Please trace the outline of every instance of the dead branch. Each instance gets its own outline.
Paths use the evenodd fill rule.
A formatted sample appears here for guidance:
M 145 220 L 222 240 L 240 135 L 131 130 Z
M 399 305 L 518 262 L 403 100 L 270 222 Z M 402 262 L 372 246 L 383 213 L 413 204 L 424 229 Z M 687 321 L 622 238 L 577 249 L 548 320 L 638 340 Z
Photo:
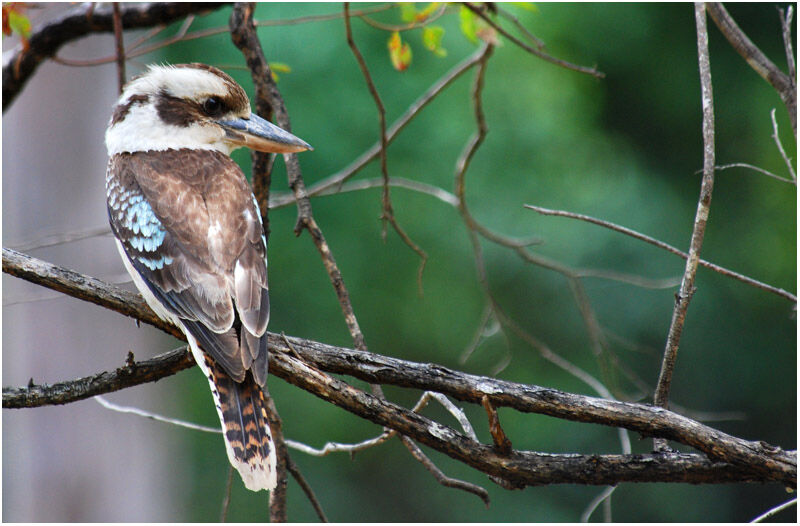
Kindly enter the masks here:
M 30 35 L 28 48 L 19 46 L 3 64 L 2 97 L 3 112 L 9 107 L 38 67 L 44 60 L 55 55 L 62 45 L 90 34 L 114 32 L 113 10 L 110 6 L 96 7 L 90 4 L 82 4 L 80 7 L 38 28 Z M 119 10 L 122 26 L 126 29 L 148 28 L 156 25 L 167 24 L 180 20 L 193 13 L 207 13 L 223 7 L 224 3 L 195 3 L 170 2 L 164 3 L 127 4 Z
M 349 3 L 345 1 L 344 6 L 346 34 L 348 44 L 360 68 L 371 95 L 377 107 L 380 132 L 380 164 L 383 183 L 382 202 L 383 210 L 381 217 L 383 224 L 382 237 L 386 240 L 386 222 L 390 223 L 403 242 L 413 250 L 421 259 L 417 278 L 419 293 L 422 294 L 422 277 L 428 257 L 426 252 L 416 244 L 399 224 L 395 216 L 391 199 L 389 179 L 387 164 L 387 152 L 388 142 L 386 130 L 386 111 L 366 63 L 355 42 L 352 33 Z M 445 4 L 440 11 L 444 13 Z
M 714 116 L 713 94 L 711 77 L 706 20 L 706 6 L 701 2 L 695 2 L 695 17 L 697 29 L 697 41 L 701 87 L 701 95 L 703 115 L 702 126 L 704 150 L 703 171 L 700 193 L 683 279 L 677 294 L 660 372 L 653 402 L 660 407 L 668 407 L 669 394 L 671 382 L 681 336 L 689 304 L 696 289 L 694 284 L 699 262 L 699 256 L 709 215 L 714 179 L 715 153 Z
M 480 444 L 448 427 L 408 410 L 359 390 L 300 361 L 291 354 L 280 336 L 270 334 L 271 348 L 275 351 L 270 357 L 271 371 L 285 380 L 364 418 L 397 431 L 487 473 L 519 485 L 566 483 L 602 485 L 636 481 L 715 483 L 738 481 L 779 481 L 792 487 L 796 480 L 796 452 L 740 440 L 665 410 L 641 404 L 625 404 L 456 372 L 431 364 L 417 364 L 354 350 L 340 349 L 316 342 L 291 337 L 292 344 L 305 360 L 323 353 L 321 361 L 311 361 L 316 368 L 327 362 L 334 364 L 351 363 L 347 368 L 361 378 L 395 376 L 394 381 L 383 382 L 409 386 L 432 382 L 457 400 L 488 396 L 493 404 L 525 409 L 546 407 L 567 418 L 570 411 L 576 418 L 589 417 L 600 423 L 618 426 L 623 419 L 624 424 L 642 432 L 646 429 L 676 439 L 678 432 L 697 434 L 724 456 L 736 449 L 736 463 L 709 459 L 702 455 L 679 453 L 643 455 L 555 455 L 513 450 L 509 456 L 499 455 L 492 446 Z M 12 407 L 6 402 L 21 398 L 15 390 L 4 388 L 4 407 Z M 172 359 L 185 359 L 191 364 L 190 354 L 182 349 L 170 353 Z M 354 356 L 360 357 L 362 365 L 370 361 L 383 365 L 353 368 Z M 32 386 L 19 390 L 46 391 L 47 386 Z M 119 376 L 123 374 L 118 371 L 108 374 Z M 331 372 L 343 372 L 332 366 Z M 617 418 L 627 412 L 629 418 Z M 391 371 L 387 364 L 395 364 Z
M 589 67 L 577 65 L 554 57 L 542 51 L 542 46 L 533 47 L 523 42 L 509 33 L 487 15 L 482 7 L 469 2 L 464 2 L 463 5 L 483 20 L 494 29 L 515 44 L 529 53 L 546 61 L 561 67 L 590 75 L 596 78 L 601 79 L 605 77 L 604 73 L 597 70 L 596 67 Z
M 575 483 L 607 485 L 625 481 L 661 481 L 706 483 L 730 481 L 778 481 L 791 486 L 796 485 L 796 454 L 768 444 L 739 439 L 659 407 L 596 398 L 455 371 L 435 364 L 422 364 L 270 333 L 270 371 L 281 378 L 355 414 L 392 429 L 489 474 L 520 484 Z M 521 412 L 531 412 L 574 421 L 626 428 L 646 436 L 667 438 L 696 448 L 709 456 L 676 454 L 636 455 L 553 455 L 515 451 L 509 456 L 498 455 L 494 449 L 420 415 L 357 389 L 325 373 L 349 375 L 368 382 L 439 392 L 462 402 L 481 404 L 485 395 L 494 407 L 509 407 Z M 127 361 L 122 368 L 69 382 L 3 389 L 3 408 L 18 408 L 67 403 L 167 376 L 193 365 L 190 353 L 183 348 L 144 362 Z M 111 286 L 96 282 L 97 292 L 87 292 L 85 283 L 60 280 L 60 290 L 99 303 Z M 141 320 L 147 319 L 149 310 L 135 294 L 123 291 L 124 300 L 140 307 L 130 309 L 130 315 Z M 4 271 L 11 271 L 15 265 L 4 260 Z M 159 328 L 168 329 L 167 323 L 158 321 Z M 290 350 L 289 345 L 304 361 L 298 360 Z
M 670 252 L 688 260 L 688 254 L 666 243 L 626 227 L 590 216 L 567 211 L 549 209 L 542 207 L 527 204 L 523 206 L 544 215 L 567 217 L 584 221 L 610 229 L 640 240 Z M 797 302 L 797 297 L 793 294 L 777 287 L 769 285 L 702 259 L 698 259 L 698 264 L 721 274 L 738 280 L 755 287 L 786 298 L 795 303 Z M 716 167 L 716 169 L 724 169 L 724 167 Z
M 796 112 L 797 114 L 796 87 L 794 78 L 781 71 L 749 38 L 736 23 L 721 3 L 708 3 L 706 8 L 712 19 L 734 49 L 740 54 L 756 73 L 769 83 L 778 93 L 787 108 L 795 137 L 797 137 Z M 785 34 L 785 24 L 783 28 Z

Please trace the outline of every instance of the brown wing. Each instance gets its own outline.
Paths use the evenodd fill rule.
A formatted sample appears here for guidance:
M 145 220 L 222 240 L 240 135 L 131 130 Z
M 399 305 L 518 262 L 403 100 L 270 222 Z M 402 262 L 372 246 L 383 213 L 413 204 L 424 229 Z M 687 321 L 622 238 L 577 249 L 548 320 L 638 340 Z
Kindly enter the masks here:
M 269 306 L 266 267 L 266 247 L 258 209 L 249 186 L 238 166 L 227 156 L 218 152 L 199 150 L 162 151 L 115 155 L 111 160 L 107 179 L 109 217 L 113 229 L 131 262 L 157 300 L 171 313 L 178 317 L 206 351 L 237 381 L 243 380 L 245 372 L 255 362 L 254 377 L 262 386 L 266 376 L 266 349 L 262 342 L 269 316 Z

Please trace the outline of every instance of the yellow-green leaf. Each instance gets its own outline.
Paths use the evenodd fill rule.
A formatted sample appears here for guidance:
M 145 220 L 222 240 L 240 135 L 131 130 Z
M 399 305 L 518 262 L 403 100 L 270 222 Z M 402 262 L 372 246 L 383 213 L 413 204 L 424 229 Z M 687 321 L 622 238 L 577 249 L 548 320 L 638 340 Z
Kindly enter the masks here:
M 416 14 L 414 20 L 418 22 L 421 22 L 425 20 L 438 9 L 441 3 L 439 2 L 431 2 L 426 8 Z
M 473 12 L 464 6 L 462 6 L 459 13 L 460 21 L 460 27 L 462 32 L 468 39 L 474 43 L 477 43 L 478 39 L 476 34 L 475 21 L 475 16 Z
M 443 57 L 447 55 L 447 51 L 441 47 L 442 39 L 445 31 L 443 27 L 436 25 L 428 25 L 423 28 L 423 34 L 422 36 L 425 47 L 438 56 Z
M 538 12 L 538 7 L 535 3 L 531 2 L 511 2 L 511 4 L 515 6 L 531 12 Z
M 279 62 L 269 62 L 270 69 L 282 73 L 291 73 L 291 67 L 287 64 Z
M 4 30 L 7 26 L 11 31 L 20 35 L 24 38 L 28 38 L 31 31 L 31 23 L 27 16 L 26 16 L 16 9 L 4 9 L 3 13 L 5 15 L 6 20 L 4 20 Z
M 417 12 L 414 2 L 404 2 L 400 4 L 401 12 L 401 19 L 405 22 L 409 23 L 414 22 L 417 16 Z
M 399 71 L 403 71 L 407 69 L 411 62 L 412 58 L 411 48 L 407 42 L 403 42 L 398 31 L 394 31 L 387 43 L 392 64 L 395 69 Z

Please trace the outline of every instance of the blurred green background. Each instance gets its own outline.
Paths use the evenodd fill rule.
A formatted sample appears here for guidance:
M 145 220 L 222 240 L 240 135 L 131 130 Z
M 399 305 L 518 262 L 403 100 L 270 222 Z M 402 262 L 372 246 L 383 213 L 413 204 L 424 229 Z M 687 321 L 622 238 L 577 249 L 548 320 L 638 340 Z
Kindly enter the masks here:
M 544 241 L 530 250 L 570 267 L 617 271 L 654 279 L 680 278 L 683 260 L 631 238 L 571 219 L 544 217 L 522 207 L 525 203 L 583 213 L 624 225 L 686 250 L 699 192 L 702 163 L 701 113 L 694 16 L 692 4 L 542 4 L 532 11 L 509 4 L 503 6 L 546 43 L 551 55 L 605 72 L 602 81 L 538 60 L 504 39 L 488 65 L 483 105 L 490 132 L 467 172 L 467 199 L 475 219 L 497 232 Z M 379 188 L 313 199 L 314 214 L 331 245 L 371 352 L 489 375 L 508 359 L 500 378 L 596 395 L 587 385 L 548 362 L 510 330 L 488 333 L 465 363 L 459 360 L 478 330 L 486 301 L 478 281 L 468 233 L 455 209 L 427 195 L 393 187 L 392 198 L 398 222 L 429 255 L 420 297 L 415 283 L 419 259 L 390 228 L 386 242 L 381 239 Z M 740 415 L 709 424 L 742 438 L 764 440 L 791 450 L 796 447 L 796 319 L 791 302 L 701 268 L 680 348 L 670 400 L 689 411 Z M 677 287 L 647 289 L 596 277 L 581 281 L 608 344 L 598 359 L 568 282 L 558 273 L 526 263 L 510 249 L 482 240 L 490 287 L 502 308 L 526 331 L 547 343 L 555 352 L 605 381 L 616 396 L 650 402 Z M 356 455 L 334 454 L 320 459 L 292 452 L 331 521 L 575 521 L 602 487 L 558 486 L 506 492 L 477 472 L 427 448 L 422 447 L 445 473 L 486 487 L 493 502 L 488 510 L 476 496 L 442 486 L 395 440 Z M 316 148 L 300 157 L 307 186 L 341 169 L 378 140 L 378 114 L 345 38 L 343 20 L 263 27 L 259 32 L 267 59 L 292 67 L 278 79 L 296 133 Z M 796 188 L 749 170 L 739 168 L 717 172 L 703 258 L 773 285 L 796 292 Z M 797 156 L 786 110 L 774 90 L 746 65 L 709 20 L 716 126 L 717 164 L 747 162 L 788 178 L 788 172 L 771 138 L 770 110 L 776 107 L 781 139 L 791 159 Z M 272 210 L 269 249 L 272 315 L 270 330 L 344 346 L 352 345 L 330 283 L 309 236 L 293 236 L 296 210 L 289 207 Z M 626 484 L 615 490 L 611 507 L 614 521 L 744 521 L 789 498 L 780 485 L 730 485 Z M 388 150 L 388 173 L 452 191 L 456 161 L 475 128 L 470 93 L 474 71 L 455 82 L 407 127 Z M 393 122 L 427 87 L 477 47 L 460 32 L 457 6 L 443 16 L 445 59 L 424 49 L 420 29 L 402 34 L 413 50 L 413 64 L 403 73 L 393 70 L 387 51 L 388 33 L 353 19 L 353 33 Z M 379 434 L 380 429 L 273 377 L 269 387 L 283 419 L 285 437 L 320 448 L 326 441 L 357 442 Z M 545 452 L 616 453 L 620 448 L 616 430 L 500 409 L 501 420 L 515 448 Z M 219 436 L 189 435 L 192 475 L 183 508 L 188 522 L 218 518 L 228 469 Z M 172 45 L 151 61 L 203 61 L 223 68 L 254 93 L 240 52 L 222 35 Z M 775 4 L 732 4 L 727 7 L 746 33 L 782 69 L 786 65 Z M 184 399 L 186 418 L 216 426 L 205 379 L 185 372 L 170 380 Z M 259 4 L 256 20 L 275 20 L 338 12 L 339 4 Z M 235 476 L 228 520 L 264 520 L 264 495 L 247 492 Z M 317 520 L 298 484 L 289 481 L 289 518 L 293 521 Z M 482 441 L 490 441 L 482 408 L 465 407 Z M 226 25 L 230 8 L 196 20 L 193 29 Z M 608 361 L 614 356 L 649 386 L 644 394 Z M 390 400 L 411 406 L 421 393 L 389 387 L 385 390 Z M 288 190 L 281 160 L 273 175 L 273 193 Z M 424 414 L 450 425 L 457 425 L 443 409 L 431 406 Z M 372 16 L 385 23 L 401 23 L 398 8 Z M 648 452 L 653 441 L 631 436 L 635 452 Z M 380 177 L 379 164 L 373 161 L 356 178 Z M 235 158 L 249 170 L 249 153 L 239 151 Z M 794 507 L 779 518 L 794 520 Z

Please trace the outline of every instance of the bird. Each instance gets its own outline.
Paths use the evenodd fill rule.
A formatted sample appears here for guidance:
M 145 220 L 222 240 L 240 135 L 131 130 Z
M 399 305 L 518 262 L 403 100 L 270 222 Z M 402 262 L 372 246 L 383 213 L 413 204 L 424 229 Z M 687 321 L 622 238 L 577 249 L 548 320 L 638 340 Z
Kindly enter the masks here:
M 276 485 L 276 455 L 266 413 L 267 347 L 266 329 L 270 311 L 265 233 L 258 203 L 243 173 L 229 153 L 242 146 L 263 152 L 294 153 L 313 149 L 308 143 L 253 113 L 245 90 L 221 69 L 198 63 L 167 65 L 152 65 L 125 85 L 115 105 L 104 137 L 109 157 L 106 173 L 107 211 L 111 229 L 125 267 L 148 305 L 159 317 L 176 325 L 185 335 L 195 361 L 207 377 L 220 421 L 229 462 L 237 469 L 247 490 L 272 490 Z

